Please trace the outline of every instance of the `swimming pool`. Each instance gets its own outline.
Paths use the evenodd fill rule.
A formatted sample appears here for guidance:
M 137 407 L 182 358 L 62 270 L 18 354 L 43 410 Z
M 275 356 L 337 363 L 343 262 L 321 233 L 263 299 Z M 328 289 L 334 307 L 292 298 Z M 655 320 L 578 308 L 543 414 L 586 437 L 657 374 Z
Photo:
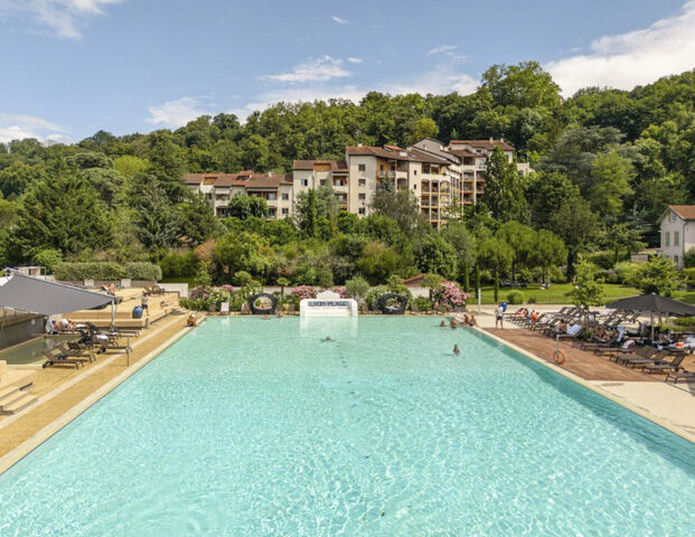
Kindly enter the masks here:
M 209 319 L 0 477 L 0 534 L 4 536 L 71 535 L 182 536 L 186 535 L 389 536 L 686 536 L 695 528 L 695 448 L 692 444 L 485 337 L 465 329 L 439 329 L 435 318 L 363 317 L 355 324 L 347 319 L 314 319 L 302 326 L 297 318 L 263 320 L 256 318 Z M 451 353 L 454 342 L 464 348 L 461 358 Z
M 42 351 L 51 349 L 55 346 L 66 341 L 77 339 L 73 333 L 69 335 L 45 336 L 39 336 L 25 342 L 0 350 L 0 360 L 4 360 L 11 365 L 25 365 L 38 364 L 46 361 Z

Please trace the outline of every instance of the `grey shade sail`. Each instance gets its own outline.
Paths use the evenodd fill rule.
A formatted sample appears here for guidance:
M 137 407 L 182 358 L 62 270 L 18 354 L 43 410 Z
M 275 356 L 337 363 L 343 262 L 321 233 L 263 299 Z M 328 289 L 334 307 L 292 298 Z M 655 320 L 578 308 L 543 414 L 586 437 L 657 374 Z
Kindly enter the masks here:
M 68 285 L 46 281 L 21 274 L 15 271 L 9 271 L 9 276 L 0 277 L 0 307 L 9 308 L 26 312 L 48 316 L 61 313 L 71 312 L 84 309 L 94 309 L 103 307 L 113 302 L 116 297 L 91 291 Z
M 637 312 L 646 312 L 662 314 L 673 316 L 695 316 L 695 306 L 683 302 L 653 294 L 637 296 L 617 300 L 607 305 L 608 308 L 629 310 Z

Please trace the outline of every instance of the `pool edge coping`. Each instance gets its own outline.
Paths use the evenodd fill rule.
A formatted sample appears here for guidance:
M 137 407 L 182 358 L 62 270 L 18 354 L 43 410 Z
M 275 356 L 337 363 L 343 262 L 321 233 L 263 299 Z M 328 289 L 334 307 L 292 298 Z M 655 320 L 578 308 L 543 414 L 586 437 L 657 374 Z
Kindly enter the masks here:
M 96 403 L 141 369 L 174 343 L 189 333 L 189 329 L 183 329 L 178 332 L 151 351 L 132 365 L 87 396 L 74 406 L 45 426 L 15 448 L 0 458 L 0 477 L 22 459 Z M 203 318 L 199 325 L 207 319 Z
M 593 383 L 542 358 L 527 350 L 496 335 L 491 333 L 484 329 L 476 326 L 472 328 L 482 335 L 491 339 L 527 357 L 560 375 L 582 386 L 632 412 L 694 444 L 695 444 L 695 434 L 689 432 L 660 417 L 655 415 L 643 408 L 613 394 L 605 390 L 599 385 Z

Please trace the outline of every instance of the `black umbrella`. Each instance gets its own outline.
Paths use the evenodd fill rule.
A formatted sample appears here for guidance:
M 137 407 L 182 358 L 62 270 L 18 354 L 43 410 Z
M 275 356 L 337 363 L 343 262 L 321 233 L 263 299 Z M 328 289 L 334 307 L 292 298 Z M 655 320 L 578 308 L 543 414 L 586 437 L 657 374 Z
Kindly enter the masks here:
M 657 295 L 652 293 L 644 295 L 620 299 L 607 305 L 608 308 L 629 310 L 634 311 L 656 313 L 674 316 L 695 316 L 695 306 L 679 301 Z
M 660 315 L 664 314 L 668 316 L 695 316 L 695 306 L 679 301 L 657 295 L 653 293 L 644 295 L 626 298 L 617 300 L 607 305 L 608 308 L 629 310 L 637 312 L 646 312 L 650 313 L 651 320 L 652 342 L 654 338 L 654 325 L 653 316 L 655 312 Z

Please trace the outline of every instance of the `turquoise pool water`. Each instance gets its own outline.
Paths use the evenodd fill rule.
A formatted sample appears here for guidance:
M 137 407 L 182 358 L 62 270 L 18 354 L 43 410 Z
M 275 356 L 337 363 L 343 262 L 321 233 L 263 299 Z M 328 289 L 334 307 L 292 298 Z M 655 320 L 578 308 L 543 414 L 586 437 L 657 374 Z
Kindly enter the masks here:
M 438 319 L 364 317 L 356 325 L 345 319 L 320 319 L 301 326 L 298 319 L 211 319 L 167 350 L 162 355 L 0 477 L 0 536 L 11 536 L 379 536 L 583 536 L 688 536 L 695 527 L 695 446 L 472 331 L 437 328 Z M 451 353 L 454 342 L 464 348 L 461 358 Z M 329 334 L 335 341 L 320 341 Z

